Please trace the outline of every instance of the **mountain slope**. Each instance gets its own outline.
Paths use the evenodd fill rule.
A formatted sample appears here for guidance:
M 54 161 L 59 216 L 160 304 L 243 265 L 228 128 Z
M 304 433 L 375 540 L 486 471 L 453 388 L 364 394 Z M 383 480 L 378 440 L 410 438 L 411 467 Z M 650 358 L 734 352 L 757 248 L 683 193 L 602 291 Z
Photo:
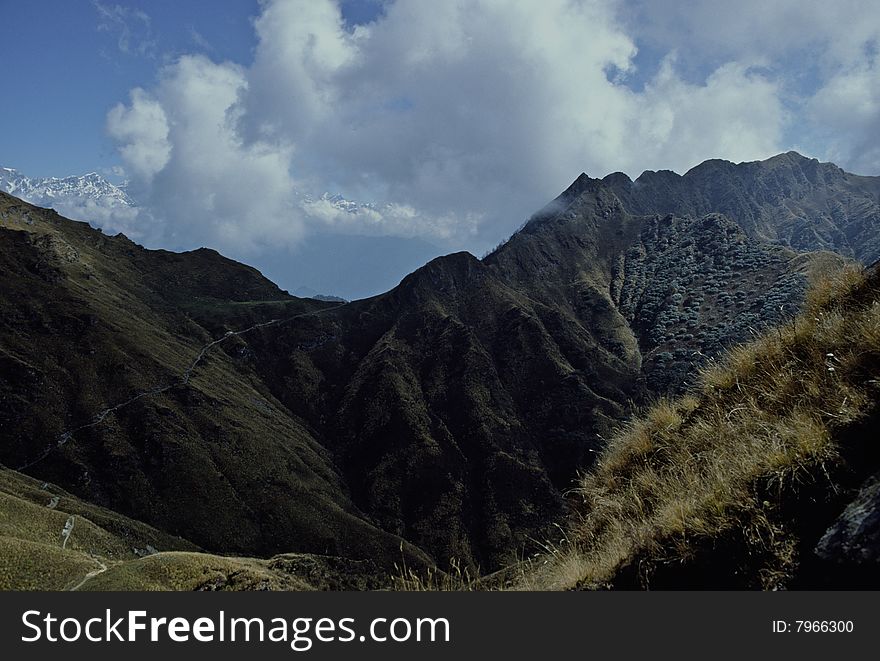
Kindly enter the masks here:
M 384 527 L 428 550 L 441 562 L 456 558 L 491 569 L 541 537 L 566 506 L 561 494 L 570 487 L 577 467 L 588 467 L 614 425 L 629 413 L 632 403 L 683 385 L 701 361 L 733 343 L 746 340 L 757 329 L 791 315 L 800 304 L 809 274 L 838 266 L 841 260 L 827 254 L 802 256 L 784 248 L 752 239 L 731 221 L 714 214 L 701 219 L 631 215 L 610 188 L 595 180 L 581 179 L 501 248 L 482 262 L 463 252 L 434 260 L 385 295 L 353 303 L 295 328 L 271 328 L 247 339 L 255 369 L 279 400 L 310 425 L 341 467 L 356 503 Z
M 285 554 L 264 560 L 254 558 L 224 557 L 204 553 L 186 540 L 170 536 L 139 522 L 81 500 L 52 484 L 38 481 L 0 466 L 0 590 L 277 590 L 376 589 L 389 587 L 393 582 L 387 571 L 373 561 L 303 554 Z
M 566 493 L 579 471 L 590 466 L 617 424 L 643 401 L 685 388 L 703 361 L 799 309 L 808 279 L 840 265 L 842 259 L 826 253 L 802 254 L 757 236 L 743 219 L 709 210 L 695 215 L 667 213 L 630 200 L 625 182 L 582 177 L 484 261 L 462 252 L 433 260 L 384 295 L 345 304 L 291 298 L 254 271 L 205 250 L 179 254 L 143 250 L 123 237 L 111 237 L 0 195 L 0 255 L 5 272 L 17 274 L 0 295 L 0 357 L 4 367 L 0 393 L 0 460 L 89 500 L 191 540 L 209 551 L 267 556 L 290 551 L 337 555 L 413 564 L 459 560 L 467 567 L 488 570 L 505 564 L 544 537 L 567 508 Z
M 585 476 L 578 491 L 577 506 L 562 548 L 524 571 L 524 587 L 553 588 L 594 587 L 679 589 L 686 588 L 876 588 L 880 583 L 877 560 L 880 513 L 877 473 L 880 463 L 875 433 L 880 415 L 880 270 L 865 274 L 853 269 L 813 290 L 806 311 L 795 320 L 738 349 L 703 374 L 699 390 L 675 401 L 661 402 L 617 432 L 593 471 Z
M 849 174 L 833 164 L 806 158 L 795 152 L 788 152 L 763 161 L 735 164 L 721 160 L 709 160 L 695 167 L 682 176 L 669 171 L 647 171 L 634 181 L 619 173 L 609 175 L 603 180 L 633 213 L 654 213 L 698 216 L 714 212 L 726 215 L 737 222 L 749 236 L 774 242 L 799 251 L 829 250 L 870 264 L 880 258 L 880 177 Z
M 191 540 L 209 550 L 267 555 L 289 549 L 364 557 L 400 558 L 401 540 L 374 527 L 352 504 L 331 459 L 302 422 L 288 413 L 257 380 L 239 370 L 213 343 L 213 336 L 192 320 L 192 311 L 210 309 L 220 301 L 282 320 L 320 312 L 328 304 L 291 298 L 250 269 L 205 250 L 183 255 L 146 251 L 121 236 L 111 237 L 0 193 L 0 259 L 8 278 L 0 295 L 0 364 L 0 426 L 3 463 L 60 485 L 83 498 Z M 241 349 L 240 336 L 224 333 L 219 344 Z M 424 556 L 408 546 L 403 553 L 418 564 Z
M 170 550 L 193 551 L 198 548 L 182 539 L 173 537 L 108 510 L 85 503 L 56 486 L 29 478 L 13 471 L 0 467 L 0 589 L 74 589 L 106 569 L 108 563 L 131 561 L 154 552 L 158 548 Z

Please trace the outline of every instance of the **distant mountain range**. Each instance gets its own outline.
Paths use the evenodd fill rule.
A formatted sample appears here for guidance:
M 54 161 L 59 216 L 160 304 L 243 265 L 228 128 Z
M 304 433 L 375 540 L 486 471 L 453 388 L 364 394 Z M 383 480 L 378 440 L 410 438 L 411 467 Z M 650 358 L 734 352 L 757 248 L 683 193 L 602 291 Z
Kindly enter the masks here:
M 590 467 L 612 432 L 642 404 L 686 388 L 705 361 L 798 312 L 809 280 L 838 268 L 853 256 L 867 263 L 880 257 L 880 178 L 854 175 L 790 152 L 759 163 L 705 162 L 682 177 L 671 172 L 645 173 L 634 182 L 620 173 L 596 180 L 584 175 L 484 260 L 462 252 L 435 259 L 380 296 L 344 304 L 289 297 L 254 270 L 205 249 L 186 253 L 150 251 L 0 193 L 0 260 L 6 277 L 0 296 L 0 463 L 215 554 L 317 553 L 383 565 L 457 562 L 490 571 L 532 551 L 568 509 L 566 494 L 579 472 Z
M 39 178 L 31 178 L 11 168 L 0 167 L 0 190 L 39 206 L 54 208 L 57 204 L 77 200 L 91 200 L 112 206 L 135 206 L 134 202 L 125 191 L 125 187 L 113 185 L 102 176 L 94 172 L 79 176 Z
M 414 237 L 375 235 L 370 233 L 378 217 L 406 213 L 406 208 L 393 205 L 355 202 L 340 195 L 325 193 L 315 196 L 304 193 L 293 195 L 302 212 L 315 217 L 314 232 L 296 246 L 278 245 L 263 251 L 259 265 L 282 285 L 293 290 L 312 291 L 302 297 L 319 296 L 362 298 L 384 291 L 399 282 L 402 276 L 443 251 L 430 242 Z M 11 168 L 0 168 L 0 190 L 36 205 L 54 209 L 66 217 L 85 221 L 112 234 L 120 232 L 143 241 L 151 240 L 148 230 L 153 221 L 140 222 L 141 202 L 122 184 L 116 186 L 96 172 L 81 176 L 33 178 Z M 346 233 L 338 233 L 332 229 L 341 225 L 346 225 Z
M 125 184 L 115 185 L 95 172 L 77 176 L 35 178 L 27 176 L 12 168 L 0 167 L 0 190 L 36 205 L 61 211 L 72 206 L 82 208 L 82 202 L 91 201 L 103 207 L 137 207 L 139 203 L 129 195 Z M 394 207 L 389 204 L 362 203 L 350 200 L 341 195 L 325 192 L 317 196 L 296 192 L 297 197 L 305 209 L 317 213 L 343 213 L 353 215 L 368 214 L 390 210 Z M 85 217 L 86 222 L 95 222 L 100 219 Z

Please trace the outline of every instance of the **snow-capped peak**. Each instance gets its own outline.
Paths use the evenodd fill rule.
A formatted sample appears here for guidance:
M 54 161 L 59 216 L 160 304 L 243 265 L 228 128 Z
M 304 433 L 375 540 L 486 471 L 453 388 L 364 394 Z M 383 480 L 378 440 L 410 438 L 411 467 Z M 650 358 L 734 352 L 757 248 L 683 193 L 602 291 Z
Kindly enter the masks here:
M 136 205 L 122 187 L 114 185 L 97 173 L 91 172 L 81 176 L 34 178 L 28 177 L 11 168 L 4 167 L 0 169 L 0 189 L 36 205 L 48 207 L 56 207 L 58 203 L 91 200 L 106 206 L 132 207 Z

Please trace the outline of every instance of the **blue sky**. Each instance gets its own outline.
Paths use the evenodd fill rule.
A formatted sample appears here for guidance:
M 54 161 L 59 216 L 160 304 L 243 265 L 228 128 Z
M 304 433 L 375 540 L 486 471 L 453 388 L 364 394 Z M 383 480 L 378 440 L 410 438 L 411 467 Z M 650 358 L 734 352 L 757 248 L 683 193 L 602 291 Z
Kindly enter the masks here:
M 17 90 L 13 103 L 5 103 L 0 110 L 0 120 L 7 129 L 0 132 L 0 161 L 33 176 L 63 176 L 91 171 L 108 171 L 120 163 L 115 144 L 106 135 L 105 122 L 108 109 L 124 98 L 132 87 L 148 85 L 156 76 L 158 68 L 181 54 L 195 51 L 206 52 L 214 59 L 248 62 L 257 41 L 250 20 L 260 12 L 258 0 L 147 0 L 122 2 L 85 0 L 0 0 L 0 53 L 6 65 L 3 76 L 9 89 Z M 381 4 L 373 0 L 358 0 L 341 4 L 346 20 L 353 24 L 371 21 L 381 12 Z
M 158 66 L 182 53 L 210 44 L 210 52 L 219 58 L 247 61 L 256 40 L 247 18 L 258 13 L 257 0 L 206 0 L 93 3 L 89 0 L 0 1 L 3 20 L 0 24 L 0 52 L 6 65 L 3 75 L 8 89 L 17 90 L 13 103 L 4 103 L 0 113 L 5 130 L 0 133 L 0 160 L 34 176 L 58 176 L 109 168 L 120 163 L 116 148 L 105 132 L 106 111 L 126 95 L 132 87 L 149 84 L 156 76 Z M 121 6 L 130 34 L 126 43 L 123 39 L 123 26 L 100 13 L 99 5 L 112 12 Z M 137 11 L 149 17 L 149 22 L 137 19 Z
M 619 170 L 636 178 L 645 168 L 684 171 L 706 159 L 757 160 L 791 148 L 862 174 L 880 174 L 880 5 L 874 0 L 740 0 L 450 0 L 435 3 L 412 0 L 30 0 L 26 2 L 0 0 L 0 54 L 6 91 L 0 111 L 0 163 L 33 176 L 61 176 L 95 170 L 129 183 L 138 213 L 82 216 L 109 231 L 121 231 L 150 247 L 185 249 L 206 245 L 268 270 L 286 286 L 339 287 L 341 265 L 325 254 L 335 241 L 355 255 L 361 238 L 377 262 L 393 265 L 382 279 L 346 293 L 356 295 L 377 291 L 430 255 L 464 248 L 478 254 L 497 243 L 583 171 L 595 177 Z M 326 192 L 370 204 L 343 211 L 319 197 Z M 364 274 L 351 270 L 350 279 L 364 281 Z

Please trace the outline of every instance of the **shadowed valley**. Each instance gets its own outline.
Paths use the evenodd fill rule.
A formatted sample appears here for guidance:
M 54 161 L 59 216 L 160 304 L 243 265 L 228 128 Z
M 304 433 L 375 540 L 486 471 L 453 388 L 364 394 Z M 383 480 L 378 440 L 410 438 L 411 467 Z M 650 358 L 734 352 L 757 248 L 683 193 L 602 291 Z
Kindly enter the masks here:
M 252 269 L 204 249 L 184 254 L 150 251 L 0 193 L 0 258 L 5 276 L 0 296 L 0 458 L 10 479 L 56 485 L 93 509 L 131 522 L 154 550 L 274 558 L 247 561 L 250 579 L 238 587 L 345 587 L 344 582 L 315 578 L 336 560 L 336 574 L 385 576 L 401 564 L 418 569 L 457 561 L 474 571 L 493 571 L 533 552 L 572 508 L 566 494 L 594 463 L 621 422 L 658 396 L 679 394 L 695 385 L 697 370 L 722 352 L 796 316 L 809 285 L 855 258 L 867 264 L 880 257 L 880 178 L 856 176 L 792 153 L 758 163 L 707 162 L 686 174 L 645 173 L 634 182 L 619 174 L 600 180 L 583 176 L 482 261 L 463 252 L 432 260 L 386 294 L 345 304 L 290 297 Z M 127 587 L 148 580 L 144 563 L 166 562 L 164 553 L 142 559 L 132 555 L 142 540 L 123 535 L 127 564 L 114 570 Z M 38 543 L 8 515 L 0 530 L 4 543 Z M 97 588 L 112 576 L 112 568 L 91 579 Z M 234 587 L 221 567 L 216 587 Z M 203 587 L 212 582 L 186 579 L 179 586 Z M 347 584 L 378 587 L 381 579 Z M 45 494 L 27 501 L 36 508 Z

